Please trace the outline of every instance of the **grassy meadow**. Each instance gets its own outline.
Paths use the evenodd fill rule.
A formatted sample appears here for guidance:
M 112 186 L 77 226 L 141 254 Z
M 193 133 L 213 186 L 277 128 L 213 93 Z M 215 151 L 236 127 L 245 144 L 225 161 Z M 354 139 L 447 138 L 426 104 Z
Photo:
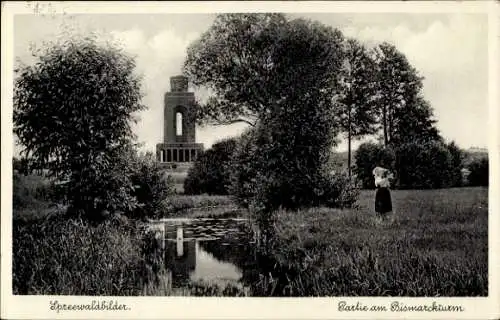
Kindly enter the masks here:
M 357 209 L 341 210 L 314 208 L 297 212 L 277 211 L 274 227 L 274 239 L 266 253 L 268 261 L 272 261 L 273 270 L 261 270 L 261 276 L 246 288 L 229 287 L 220 289 L 212 284 L 193 284 L 182 290 L 170 291 L 164 277 L 158 277 L 164 270 L 152 254 L 154 245 L 141 222 L 118 216 L 100 225 L 65 217 L 62 208 L 43 200 L 43 191 L 31 196 L 29 192 L 38 188 L 22 188 L 24 193 L 18 200 L 22 204 L 13 208 L 13 293 L 19 294 L 116 295 L 143 295 L 324 296 L 482 296 L 488 295 L 488 238 L 488 188 L 465 188 L 434 190 L 393 190 L 394 215 L 383 221 L 374 218 L 374 190 L 362 190 Z M 228 197 L 174 195 L 169 200 L 165 216 L 211 217 L 238 213 Z M 193 208 L 206 208 L 198 211 L 186 210 Z
M 278 240 L 273 251 L 274 257 L 288 274 L 289 279 L 282 285 L 274 285 L 274 293 L 269 285 L 262 285 L 260 294 L 271 295 L 328 296 L 332 295 L 363 296 L 484 296 L 488 294 L 488 188 L 460 188 L 436 190 L 397 190 L 392 192 L 395 212 L 386 222 L 374 217 L 373 191 L 362 191 L 358 210 L 342 210 L 312 209 L 296 213 L 278 212 L 275 228 Z

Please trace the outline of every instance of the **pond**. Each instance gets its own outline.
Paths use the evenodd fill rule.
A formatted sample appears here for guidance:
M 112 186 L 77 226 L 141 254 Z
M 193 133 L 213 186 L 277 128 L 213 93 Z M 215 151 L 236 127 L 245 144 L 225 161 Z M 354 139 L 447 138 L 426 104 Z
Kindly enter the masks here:
M 249 222 L 244 219 L 216 219 L 201 218 L 197 219 L 165 219 L 152 222 L 149 227 L 155 232 L 161 248 L 165 266 L 168 272 L 170 285 L 175 289 L 186 287 L 191 283 L 209 283 L 223 286 L 229 284 L 239 287 L 247 287 L 248 283 L 254 281 L 257 267 L 256 244 Z

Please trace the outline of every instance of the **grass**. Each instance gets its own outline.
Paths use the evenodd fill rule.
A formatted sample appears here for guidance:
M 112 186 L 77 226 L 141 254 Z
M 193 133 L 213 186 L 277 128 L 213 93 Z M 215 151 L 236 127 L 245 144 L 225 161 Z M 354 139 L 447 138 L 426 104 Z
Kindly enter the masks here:
M 17 295 L 77 295 L 100 296 L 138 296 L 142 295 L 153 296 L 244 296 L 249 294 L 242 288 L 229 284 L 224 286 L 214 283 L 196 282 L 184 288 L 172 288 L 169 277 L 153 234 L 147 232 L 136 222 L 121 216 L 116 217 L 103 223 L 95 225 L 80 219 L 68 219 L 60 212 L 40 217 L 27 219 L 17 216 L 13 222 L 13 293 Z
M 139 223 L 120 216 L 97 225 L 81 220 L 64 218 L 61 208 L 44 201 L 36 186 L 40 181 L 31 178 L 23 192 L 19 207 L 14 208 L 13 233 L 13 294 L 116 295 L 278 296 L 485 296 L 488 292 L 488 188 L 468 188 L 433 190 L 397 190 L 392 192 L 395 214 L 387 221 L 375 220 L 373 203 L 374 191 L 362 191 L 359 201 L 359 209 L 341 210 L 314 208 L 297 212 L 280 211 L 276 213 L 274 245 L 267 252 L 268 260 L 273 262 L 271 275 L 264 269 L 248 291 L 231 285 L 225 287 L 209 283 L 194 283 L 183 289 L 172 289 L 164 265 L 155 250 L 152 235 L 145 232 Z M 240 213 L 227 209 L 233 206 L 229 197 L 175 195 L 169 199 L 170 209 L 169 215 L 198 216 L 221 216 Z M 208 210 L 186 211 L 193 208 L 204 208 Z
M 234 203 L 229 196 L 194 195 L 172 195 L 165 200 L 163 206 L 164 208 L 160 218 L 177 217 L 181 216 L 194 218 L 199 217 L 211 217 L 234 216 L 238 211 Z
M 18 201 L 13 211 L 13 293 L 23 295 L 110 295 L 114 296 L 147 295 L 194 295 L 199 296 L 220 295 L 240 295 L 244 293 L 232 287 L 221 287 L 214 284 L 197 283 L 188 288 L 172 290 L 168 285 L 168 277 L 161 277 L 166 272 L 160 259 L 155 253 L 155 241 L 152 234 L 146 232 L 139 222 L 119 216 L 100 224 L 93 224 L 81 219 L 68 218 L 64 214 L 64 207 L 51 203 L 44 193 L 48 186 L 47 179 L 37 176 L 26 176 L 18 175 L 14 181 L 14 191 Z M 180 214 L 191 208 L 208 208 L 212 210 L 189 214 L 194 215 L 224 215 L 230 201 L 228 197 L 195 196 L 191 197 L 175 195 L 168 199 L 173 209 L 169 214 Z M 218 205 L 226 205 L 216 211 L 213 207 Z
M 117 218 L 98 225 L 93 225 L 88 222 L 78 219 L 68 219 L 56 214 L 42 219 L 34 219 L 28 220 L 16 218 L 13 222 L 13 294 L 33 294 L 82 295 L 136 295 L 140 293 L 141 287 L 139 280 L 144 276 L 142 263 L 143 259 L 141 252 L 142 241 L 137 226 L 126 218 Z
M 278 212 L 275 227 L 276 241 L 270 254 L 286 275 L 272 284 L 263 282 L 253 290 L 255 295 L 328 296 L 486 296 L 488 292 L 487 225 L 488 218 L 487 189 L 480 188 L 410 191 L 393 191 L 394 216 L 384 223 L 374 218 L 373 191 L 363 191 L 360 198 L 360 210 L 311 209 L 299 212 Z

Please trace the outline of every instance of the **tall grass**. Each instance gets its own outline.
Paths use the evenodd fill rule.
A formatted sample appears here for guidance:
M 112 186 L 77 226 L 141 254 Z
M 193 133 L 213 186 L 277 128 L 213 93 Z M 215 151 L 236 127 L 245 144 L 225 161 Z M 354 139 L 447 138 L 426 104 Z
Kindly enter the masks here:
M 13 225 L 13 294 L 46 294 L 69 295 L 136 295 L 140 293 L 141 287 L 138 281 L 144 276 L 142 263 L 143 257 L 141 253 L 141 238 L 136 224 L 124 218 L 117 217 L 102 224 L 94 225 L 80 219 L 69 219 L 57 215 L 44 219 L 35 219 L 29 220 L 15 219 Z
M 253 288 L 253 295 L 326 296 L 484 296 L 488 294 L 487 241 L 487 190 L 470 188 L 426 191 L 393 191 L 396 208 L 393 219 L 382 223 L 375 218 L 371 202 L 371 192 L 365 191 L 362 196 L 360 210 L 342 210 L 314 209 L 298 212 L 278 212 L 275 227 L 275 240 L 270 254 L 277 264 L 275 275 L 268 276 Z
M 28 178 L 20 207 L 15 207 L 13 225 L 13 294 L 112 295 L 276 296 L 482 296 L 488 295 L 488 193 L 486 188 L 470 188 L 431 190 L 393 190 L 394 213 L 391 219 L 382 222 L 374 218 L 373 191 L 362 191 L 358 209 L 342 210 L 316 208 L 295 212 L 277 211 L 273 242 L 266 252 L 266 269 L 261 269 L 246 286 L 197 282 L 182 288 L 173 288 L 154 234 L 146 232 L 140 223 L 120 216 L 96 225 L 80 219 L 69 219 L 62 214 L 64 210 L 51 207 L 42 193 L 37 193 L 38 186 L 45 183 L 38 178 Z M 200 215 L 223 215 L 232 204 L 228 197 L 174 195 L 166 201 L 171 206 L 164 216 L 185 215 L 188 208 L 213 208 Z
M 48 178 L 36 174 L 25 175 L 14 172 L 13 177 L 13 207 L 17 209 L 21 209 L 33 207 L 47 207 L 52 195 L 53 188 L 51 182 Z
M 170 273 L 165 267 L 164 257 L 154 233 L 148 231 L 140 223 L 121 216 L 116 216 L 100 224 L 93 224 L 81 219 L 68 218 L 61 213 L 42 216 L 16 215 L 13 224 L 13 293 L 19 295 L 79 295 L 102 296 L 137 296 L 141 295 L 156 296 L 248 296 L 248 290 L 231 284 L 223 285 L 212 283 L 197 282 L 182 288 L 173 288 Z

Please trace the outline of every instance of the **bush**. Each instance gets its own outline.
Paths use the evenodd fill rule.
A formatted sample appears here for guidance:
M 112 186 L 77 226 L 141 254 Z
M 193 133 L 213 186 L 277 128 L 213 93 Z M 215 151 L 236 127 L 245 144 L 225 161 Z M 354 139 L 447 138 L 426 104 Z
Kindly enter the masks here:
M 14 171 L 13 178 L 13 208 L 16 209 L 33 208 L 41 206 L 45 202 L 51 202 L 55 191 L 53 183 L 45 177 L 32 174 L 28 175 L 20 174 Z
M 449 143 L 446 146 L 451 156 L 451 162 L 452 160 L 450 171 L 450 186 L 455 187 L 459 187 L 463 185 L 462 173 L 461 171 L 463 167 L 464 157 L 464 152 L 453 142 Z
M 130 212 L 130 215 L 137 218 L 154 217 L 159 215 L 163 209 L 163 204 L 167 197 L 173 193 L 173 182 L 171 177 L 167 176 L 154 157 L 152 153 L 147 153 L 144 155 L 139 155 L 135 156 L 131 165 L 133 169 L 131 176 L 131 180 L 134 186 L 134 190 L 132 194 L 136 199 L 138 205 L 134 210 Z
M 300 160 L 293 160 L 283 161 L 275 154 L 276 145 L 271 143 L 271 138 L 268 133 L 251 129 L 243 134 L 239 139 L 233 160 L 230 191 L 234 198 L 235 202 L 241 206 L 259 211 L 265 211 L 269 212 L 280 208 L 295 210 L 300 208 L 312 206 L 347 207 L 352 206 L 357 198 L 357 191 L 346 176 L 340 175 L 330 175 L 325 167 L 315 168 L 301 166 Z M 307 160 L 307 154 L 302 159 Z M 284 156 L 288 155 L 283 151 Z
M 356 187 L 355 181 L 349 178 L 347 174 L 343 173 L 335 173 L 337 174 L 325 175 L 323 182 L 323 186 L 317 189 L 318 193 L 318 204 L 324 206 L 332 208 L 350 208 L 354 207 L 359 196 L 359 188 Z
M 230 161 L 236 145 L 236 139 L 231 138 L 215 143 L 211 148 L 200 155 L 192 167 L 189 169 L 188 174 L 184 182 L 184 194 L 192 194 L 227 195 L 230 182 L 230 175 L 229 168 L 231 165 Z
M 363 188 L 372 189 L 375 187 L 372 171 L 376 166 L 381 166 L 393 170 L 396 174 L 396 182 L 393 188 L 412 189 L 422 189 L 456 187 L 461 185 L 462 181 L 461 172 L 463 157 L 463 153 L 453 142 L 449 144 L 445 144 L 439 141 L 415 142 L 404 143 L 396 147 L 385 148 L 381 145 L 373 143 L 365 143 L 360 146 L 355 155 L 355 161 L 357 178 L 361 181 Z
M 489 162 L 488 158 L 483 158 L 474 160 L 470 163 L 468 168 L 470 171 L 468 178 L 469 185 L 474 186 L 489 186 Z
M 403 144 L 397 148 L 397 159 L 398 157 L 397 170 L 399 183 L 399 187 L 405 189 L 425 189 L 444 188 L 452 186 L 454 182 L 454 174 L 453 157 L 445 144 L 438 142 L 419 143 L 413 142 Z
M 373 189 L 375 186 L 372 172 L 375 167 L 379 166 L 393 170 L 395 169 L 395 163 L 396 157 L 394 151 L 390 148 L 385 148 L 381 145 L 369 142 L 361 144 L 355 154 L 355 167 L 354 171 L 357 176 L 357 178 L 361 183 L 363 188 L 368 189 Z
M 132 130 L 134 119 L 133 114 L 144 109 L 140 102 L 142 95 L 140 88 L 140 79 L 135 72 L 135 61 L 112 43 L 102 44 L 93 36 L 80 37 L 74 36 L 61 38 L 55 43 L 50 43 L 39 51 L 33 53 L 37 61 L 31 65 L 21 65 L 17 67 L 14 88 L 13 130 L 23 148 L 22 155 L 30 160 L 30 166 L 39 169 L 44 169 L 51 178 L 56 178 L 68 182 L 59 190 L 69 202 L 69 212 L 76 215 L 84 215 L 91 219 L 99 219 L 105 211 L 131 211 L 136 204 L 131 194 L 132 188 L 127 167 L 122 158 L 134 137 Z

